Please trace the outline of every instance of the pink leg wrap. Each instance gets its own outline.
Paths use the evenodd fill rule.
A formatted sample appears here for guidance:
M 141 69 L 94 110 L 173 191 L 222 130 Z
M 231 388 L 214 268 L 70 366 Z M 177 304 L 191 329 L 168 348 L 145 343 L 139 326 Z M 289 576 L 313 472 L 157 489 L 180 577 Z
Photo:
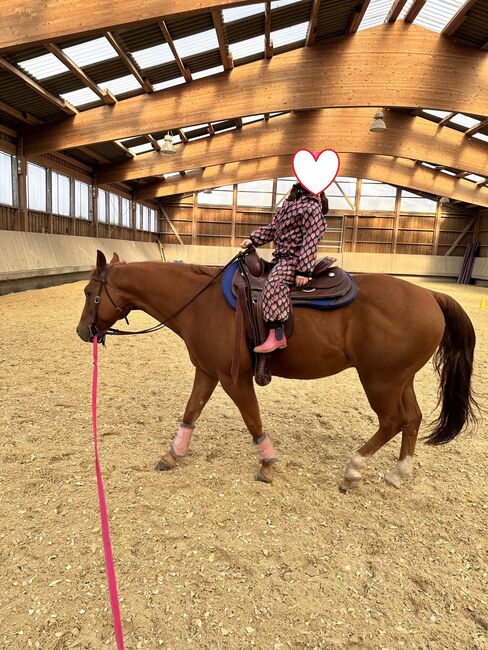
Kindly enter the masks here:
M 180 423 L 177 434 L 172 442 L 170 447 L 170 451 L 174 458 L 182 458 L 186 456 L 190 443 L 194 425 L 189 425 L 184 423 Z
M 277 455 L 269 438 L 267 434 L 263 434 L 258 440 L 258 442 L 253 443 L 256 447 L 259 453 L 259 461 L 273 462 L 278 460 Z

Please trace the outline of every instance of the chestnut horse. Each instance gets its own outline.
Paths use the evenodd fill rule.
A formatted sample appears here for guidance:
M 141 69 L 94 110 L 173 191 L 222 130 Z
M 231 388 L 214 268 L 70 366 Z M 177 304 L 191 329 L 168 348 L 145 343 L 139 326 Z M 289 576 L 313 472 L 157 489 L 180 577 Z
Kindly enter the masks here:
M 468 422 L 476 422 L 475 402 L 471 390 L 471 380 L 475 335 L 471 321 L 458 303 L 450 297 L 383 274 L 357 275 L 358 299 L 345 308 L 327 312 L 304 308 L 295 309 L 295 333 L 286 349 L 274 352 L 269 364 L 273 375 L 285 378 L 312 379 L 333 375 L 351 367 L 356 369 L 370 404 L 378 416 L 379 427 L 375 434 L 351 456 L 345 470 L 342 489 L 346 490 L 358 484 L 368 459 L 398 433 L 402 432 L 399 462 L 384 480 L 398 488 L 403 478 L 411 473 L 418 432 L 422 417 L 414 389 L 414 376 L 436 352 L 434 363 L 440 378 L 439 400 L 441 411 L 427 440 L 428 444 L 437 445 L 447 443 L 460 433 Z M 77 331 L 84 341 L 92 341 L 94 332 L 101 336 L 118 320 L 133 310 L 142 310 L 159 321 L 164 321 L 173 315 L 208 283 L 208 287 L 180 313 L 169 320 L 168 327 L 184 340 L 196 371 L 193 388 L 184 413 L 184 419 L 169 450 L 156 465 L 157 469 L 171 469 L 186 454 L 194 425 L 218 382 L 238 407 L 259 454 L 261 464 L 256 478 L 271 483 L 275 453 L 269 437 L 264 434 L 253 382 L 253 361 L 243 333 L 239 374 L 235 384 L 230 376 L 235 327 L 235 313 L 224 298 L 219 281 L 211 282 L 218 270 L 207 266 L 155 262 L 121 263 L 116 253 L 108 265 L 102 252 L 98 251 L 96 266 L 85 289 L 86 301 Z

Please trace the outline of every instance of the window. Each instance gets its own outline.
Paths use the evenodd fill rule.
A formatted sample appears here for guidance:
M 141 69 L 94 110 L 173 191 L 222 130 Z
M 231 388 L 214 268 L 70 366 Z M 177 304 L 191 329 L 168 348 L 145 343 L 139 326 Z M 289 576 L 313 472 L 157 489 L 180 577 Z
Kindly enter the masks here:
M 9 154 L 0 151 L 0 203 L 9 205 L 13 205 L 13 182 L 12 165 L 13 157 Z
M 368 211 L 395 211 L 396 188 L 390 185 L 370 180 L 364 179 L 362 185 L 359 209 Z
M 227 186 L 223 186 L 215 189 L 209 189 L 198 193 L 198 204 L 204 206 L 232 206 L 233 200 L 233 188 L 232 184 Z
M 329 209 L 331 210 L 352 211 L 353 209 L 349 202 L 355 205 L 356 184 L 356 179 L 348 177 L 337 177 L 335 182 L 334 182 L 324 191 L 329 201 Z M 349 201 L 343 195 L 346 195 Z
M 70 216 L 70 178 L 54 171 L 52 171 L 52 210 L 53 214 L 68 216 Z
M 105 223 L 107 222 L 107 192 L 99 189 L 98 192 L 98 221 Z
M 131 215 L 131 202 L 125 198 L 121 198 L 122 222 L 122 226 L 126 227 L 130 227 Z
M 109 222 L 115 225 L 119 225 L 120 221 L 120 205 L 119 196 L 109 192 Z
M 143 211 L 142 222 L 142 228 L 145 232 L 149 230 L 149 208 L 146 206 L 142 206 Z
M 436 201 L 430 200 L 413 193 L 403 190 L 401 194 L 400 212 L 419 213 L 426 213 L 435 214 L 437 205 Z
M 271 208 L 272 206 L 273 180 L 268 180 L 253 181 L 246 183 L 240 183 L 238 186 L 238 195 L 237 202 L 238 206 Z
M 89 219 L 89 185 L 80 181 L 75 180 L 75 217 L 85 219 Z
M 28 204 L 28 208 L 32 210 L 36 210 L 45 212 L 47 208 L 47 189 L 46 182 L 47 176 L 46 169 L 32 163 L 28 162 L 27 167 Z
M 151 208 L 150 213 L 151 213 L 150 220 L 150 228 L 151 232 L 158 232 L 158 215 L 157 210 Z

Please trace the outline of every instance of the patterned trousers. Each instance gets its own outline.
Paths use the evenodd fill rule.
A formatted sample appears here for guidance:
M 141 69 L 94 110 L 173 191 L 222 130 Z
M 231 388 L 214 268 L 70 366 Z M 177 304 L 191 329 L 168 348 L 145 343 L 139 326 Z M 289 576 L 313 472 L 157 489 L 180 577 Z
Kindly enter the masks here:
M 289 314 L 289 300 L 290 286 L 294 285 L 295 277 L 295 271 L 299 260 L 292 258 L 293 259 L 278 258 L 266 281 L 262 294 L 263 316 L 266 321 L 287 321 Z

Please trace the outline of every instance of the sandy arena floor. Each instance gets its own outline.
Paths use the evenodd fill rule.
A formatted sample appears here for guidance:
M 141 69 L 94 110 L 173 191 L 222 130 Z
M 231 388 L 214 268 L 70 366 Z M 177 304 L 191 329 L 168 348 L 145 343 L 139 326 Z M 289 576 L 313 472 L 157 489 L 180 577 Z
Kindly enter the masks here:
M 261 649 L 335 648 L 393 650 L 400 648 L 458 649 L 488 648 L 488 510 L 486 425 L 440 449 L 418 445 L 414 477 L 399 492 L 383 484 L 382 477 L 394 465 L 399 446 L 399 437 L 374 457 L 362 487 L 344 496 L 337 486 L 350 453 L 373 433 L 376 423 L 354 371 L 319 381 L 303 382 L 274 379 L 269 388 L 257 388 L 265 425 L 282 457 L 272 487 L 253 481 L 256 457 L 236 408 L 219 387 L 202 415 L 194 439 L 192 457 L 173 473 L 154 472 L 153 466 L 175 432 L 193 382 L 193 369 L 182 341 L 169 331 L 148 336 L 111 341 L 101 354 L 99 421 L 102 457 L 127 648 Z M 0 297 L 1 438 L 0 443 L 0 648 L 7 649 L 39 648 L 43 650 L 115 648 L 101 546 L 90 420 L 91 348 L 74 334 L 83 304 L 83 283 Z M 485 407 L 488 402 L 488 311 L 478 310 L 485 289 L 434 284 L 460 301 L 477 327 L 478 345 L 475 386 Z M 430 364 L 419 374 L 416 389 L 425 415 L 435 406 L 437 383 Z M 145 315 L 134 315 L 130 324 L 138 328 L 151 322 Z

